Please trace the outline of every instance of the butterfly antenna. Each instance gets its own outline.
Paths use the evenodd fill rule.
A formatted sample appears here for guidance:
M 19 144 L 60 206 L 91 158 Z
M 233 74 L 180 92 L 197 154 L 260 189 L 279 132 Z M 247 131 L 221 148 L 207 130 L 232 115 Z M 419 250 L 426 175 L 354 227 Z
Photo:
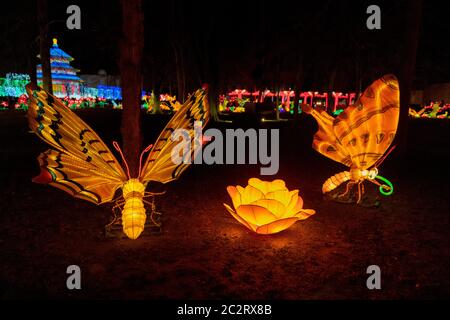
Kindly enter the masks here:
M 128 164 L 119 145 L 116 141 L 113 141 L 113 145 L 116 150 L 120 153 L 122 160 L 126 168 L 129 180 L 131 177 Z
M 140 156 L 139 165 L 139 177 L 141 176 L 142 162 L 143 155 L 150 150 L 153 146 L 153 144 L 151 144 L 147 146 L 142 152 Z
M 390 148 L 389 151 L 376 162 L 373 167 L 377 167 L 381 165 L 388 155 L 394 150 L 396 146 L 394 146 Z

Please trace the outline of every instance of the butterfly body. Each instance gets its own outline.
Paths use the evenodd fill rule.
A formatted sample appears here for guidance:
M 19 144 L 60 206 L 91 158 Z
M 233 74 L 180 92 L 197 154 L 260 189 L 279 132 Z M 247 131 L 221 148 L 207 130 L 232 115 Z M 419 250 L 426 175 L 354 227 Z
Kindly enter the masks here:
M 122 192 L 124 200 L 124 205 L 122 211 L 122 224 L 124 233 L 131 239 L 136 239 L 141 234 L 144 229 L 146 218 L 146 210 L 143 201 L 144 196 L 145 192 L 145 185 L 141 183 L 138 179 L 130 179 L 122 186 Z
M 378 168 L 373 168 L 369 170 L 365 169 L 362 170 L 357 168 L 355 168 L 348 171 L 344 171 L 334 175 L 326 180 L 322 187 L 322 192 L 327 193 L 332 191 L 338 187 L 343 183 L 350 181 L 355 184 L 362 182 L 367 179 L 368 180 L 374 180 L 378 173 Z
M 372 83 L 354 104 L 348 107 L 335 118 L 319 108 L 314 109 L 308 105 L 302 105 L 302 109 L 316 119 L 319 129 L 314 136 L 313 148 L 330 159 L 346 165 L 350 170 L 341 172 L 326 180 L 322 188 L 323 193 L 327 193 L 335 189 L 341 184 L 348 181 L 346 192 L 338 197 L 342 197 L 347 194 L 353 185 L 358 185 L 358 204 L 361 200 L 364 189 L 363 182 L 367 180 L 376 184 L 380 187 L 380 192 L 385 195 L 392 193 L 392 184 L 386 179 L 378 175 L 378 167 L 392 149 L 388 150 L 394 138 L 397 129 L 399 114 L 399 87 L 397 79 L 392 75 L 386 75 Z M 388 185 L 382 185 L 374 179 L 383 180 Z

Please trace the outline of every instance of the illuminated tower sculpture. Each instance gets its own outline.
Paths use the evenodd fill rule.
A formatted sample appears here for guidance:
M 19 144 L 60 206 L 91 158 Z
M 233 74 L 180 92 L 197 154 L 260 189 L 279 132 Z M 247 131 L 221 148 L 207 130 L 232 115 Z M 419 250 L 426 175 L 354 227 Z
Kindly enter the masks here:
M 70 62 L 74 60 L 72 57 L 58 47 L 57 39 L 53 38 L 53 45 L 50 49 L 50 58 L 51 70 L 52 84 L 54 95 L 58 97 L 81 97 L 81 86 L 82 80 L 76 75 L 79 70 L 70 66 Z M 43 76 L 42 71 L 42 66 L 40 63 L 37 67 L 37 77 L 38 85 L 42 86 L 42 80 Z

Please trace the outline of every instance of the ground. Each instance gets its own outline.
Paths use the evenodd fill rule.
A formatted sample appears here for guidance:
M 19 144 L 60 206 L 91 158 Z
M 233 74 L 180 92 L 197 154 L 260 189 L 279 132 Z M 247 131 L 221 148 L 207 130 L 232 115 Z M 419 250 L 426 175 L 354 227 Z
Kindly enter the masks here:
M 225 210 L 223 203 L 232 203 L 225 189 L 229 185 L 245 185 L 249 177 L 259 176 L 259 166 L 235 165 L 193 166 L 177 181 L 166 186 L 168 192 L 157 199 L 158 209 L 163 212 L 161 233 L 142 237 L 135 241 L 124 239 L 104 239 L 104 226 L 111 219 L 111 205 L 98 206 L 72 197 L 62 191 L 48 186 L 35 184 L 30 179 L 39 172 L 36 157 L 47 148 L 36 136 L 29 133 L 24 112 L 0 112 L 1 155 L 0 186 L 0 298 L 5 299 L 28 298 L 48 298 L 71 299 L 98 298 L 244 299 L 450 299 L 450 237 L 449 186 L 447 181 L 449 153 L 448 139 L 450 120 L 410 120 L 407 154 L 392 153 L 380 167 L 380 173 L 394 182 L 395 192 L 391 197 L 383 197 L 379 209 L 326 201 L 321 194 L 322 183 L 333 174 L 345 170 L 344 166 L 322 156 L 310 147 L 316 123 L 303 114 L 298 121 L 283 124 L 281 130 L 281 158 L 279 174 L 266 179 L 282 178 L 290 189 L 299 189 L 306 208 L 316 209 L 317 213 L 306 220 L 298 222 L 284 232 L 268 236 L 254 234 L 241 225 Z M 108 143 L 119 138 L 120 111 L 88 110 L 80 114 Z M 167 119 L 163 117 L 146 115 L 144 121 L 145 143 L 151 143 Z M 82 273 L 82 290 L 69 292 L 66 287 L 66 267 L 74 264 L 80 266 Z M 369 291 L 366 286 L 366 267 L 374 264 L 381 267 L 382 290 Z M 376 187 L 367 184 L 368 189 Z

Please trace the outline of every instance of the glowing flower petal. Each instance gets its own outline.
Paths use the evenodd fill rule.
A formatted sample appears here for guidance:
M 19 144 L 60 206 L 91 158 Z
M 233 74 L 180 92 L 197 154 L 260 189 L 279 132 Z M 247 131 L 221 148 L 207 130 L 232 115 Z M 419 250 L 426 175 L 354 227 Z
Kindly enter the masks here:
M 297 211 L 294 211 L 295 206 L 297 205 L 299 196 L 298 195 L 299 190 L 292 190 L 294 191 L 290 191 L 290 199 L 289 203 L 286 207 L 286 214 L 287 214 L 291 215 Z
M 291 192 L 290 193 L 287 189 L 285 190 L 281 190 L 270 192 L 266 194 L 265 193 L 265 198 L 268 199 L 272 199 L 276 200 L 280 202 L 286 207 L 288 206 L 290 202 L 292 197 Z
M 248 223 L 238 215 L 237 214 L 230 206 L 224 203 L 225 208 L 226 208 L 233 217 L 239 222 L 248 228 L 253 231 L 255 231 L 255 229 Z
M 280 202 L 274 199 L 262 199 L 254 202 L 250 205 L 253 205 L 265 208 L 269 211 L 277 218 L 279 218 L 284 215 L 286 211 L 286 207 Z
M 294 216 L 296 217 L 300 220 L 302 220 L 306 219 L 312 215 L 315 214 L 315 210 L 311 209 L 302 209 Z
M 259 190 L 249 185 L 244 189 L 240 188 L 237 188 L 241 195 L 241 204 L 246 205 L 244 204 L 249 204 L 257 200 L 264 198 L 264 194 Z
M 265 181 L 263 181 L 257 178 L 253 178 L 249 179 L 249 185 L 250 185 L 256 188 L 265 194 L 275 191 L 280 190 L 287 190 L 287 189 L 283 180 L 277 179 L 271 182 Z
M 259 234 L 272 234 L 280 232 L 288 228 L 298 221 L 298 218 L 294 217 L 290 217 L 292 218 L 287 218 L 274 221 L 265 225 L 263 225 L 257 228 L 256 231 Z
M 260 206 L 250 205 L 241 205 L 236 209 L 236 213 L 242 218 L 246 221 L 252 224 L 259 226 L 273 221 L 277 219 L 269 210 L 265 208 Z
M 233 203 L 233 205 L 235 208 L 241 205 L 242 204 L 241 200 L 241 196 L 237 188 L 233 186 L 228 186 L 227 189 L 227 191 L 231 198 Z
M 300 211 L 303 207 L 303 200 L 299 195 L 297 201 L 297 202 L 290 212 L 291 215 L 295 214 Z

